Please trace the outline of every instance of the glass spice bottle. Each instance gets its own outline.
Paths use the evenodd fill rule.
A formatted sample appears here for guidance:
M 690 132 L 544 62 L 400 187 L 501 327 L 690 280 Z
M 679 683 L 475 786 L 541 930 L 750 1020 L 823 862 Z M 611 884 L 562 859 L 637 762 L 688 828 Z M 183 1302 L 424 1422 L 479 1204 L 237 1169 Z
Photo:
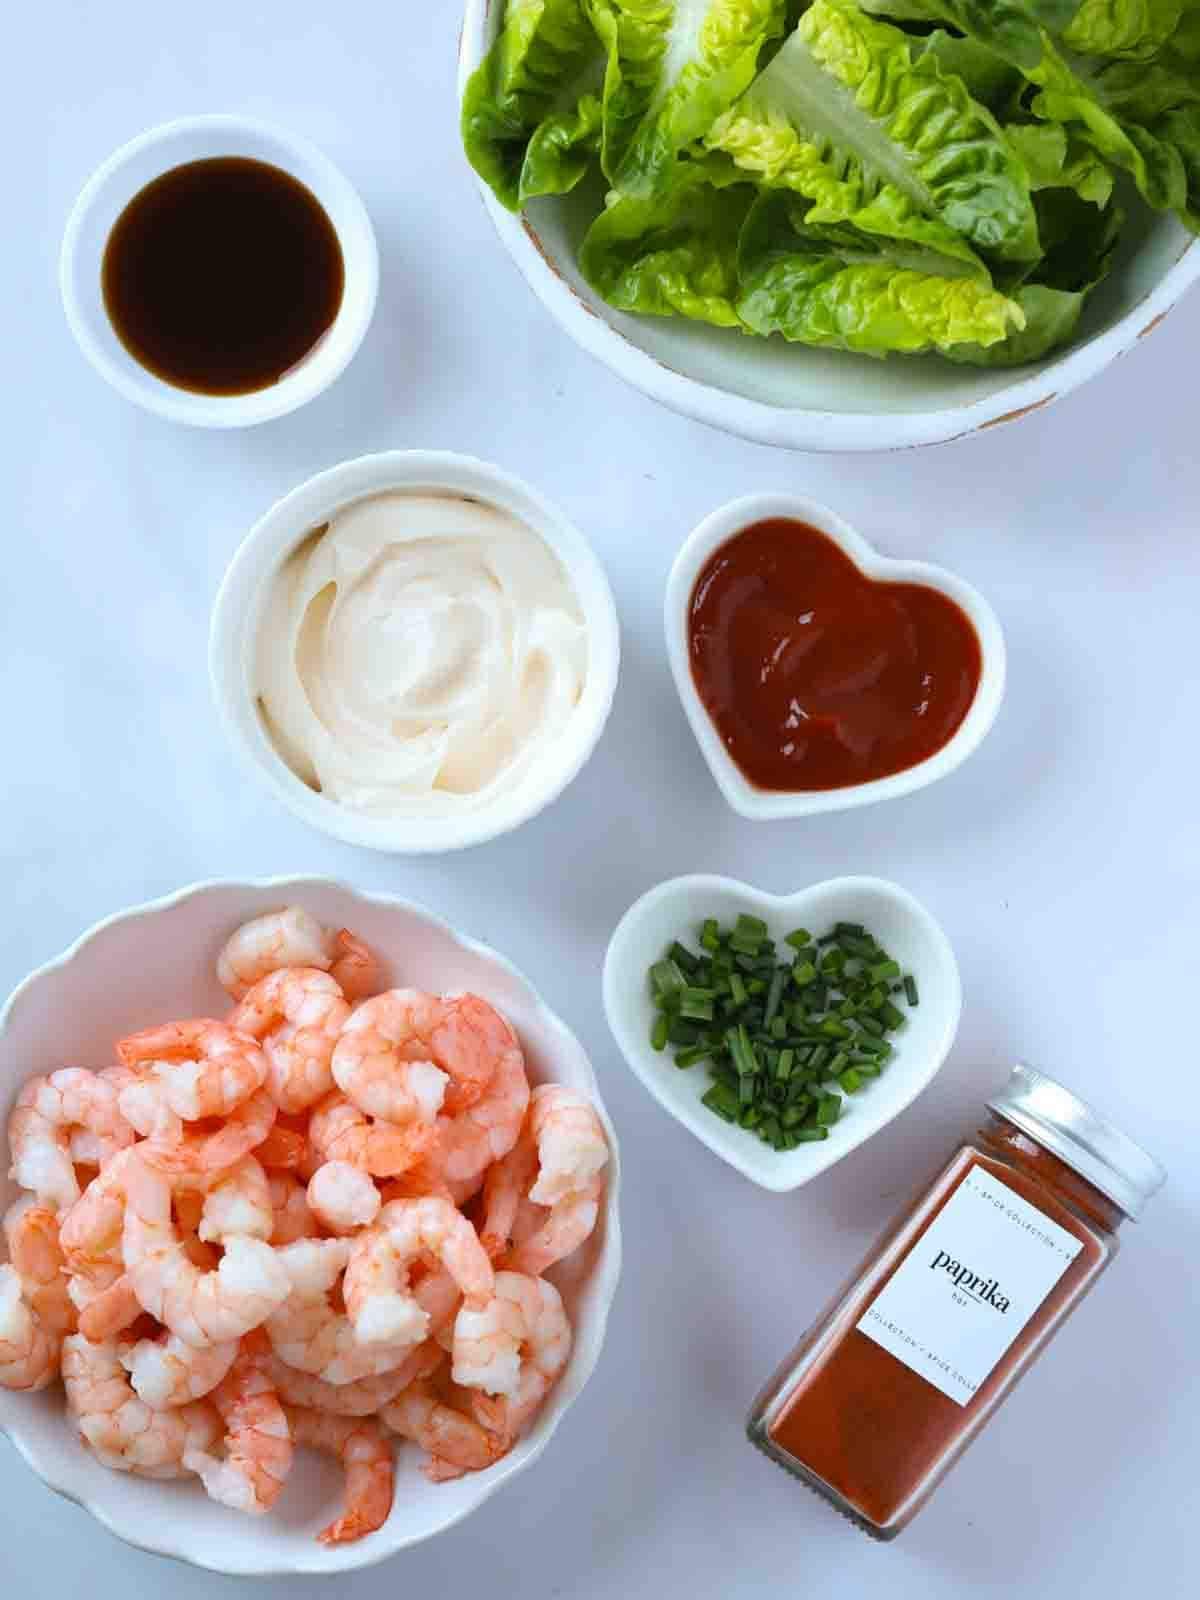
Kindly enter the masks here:
M 848 1287 L 825 1311 L 757 1398 L 748 1421 L 749 1437 L 759 1448 L 874 1537 L 891 1540 L 906 1525 L 1117 1253 L 1116 1230 L 1126 1218 L 1134 1219 L 1166 1177 L 1160 1165 L 1063 1086 L 1023 1065 L 1016 1067 L 1005 1090 L 988 1103 L 989 1118 L 875 1246 Z

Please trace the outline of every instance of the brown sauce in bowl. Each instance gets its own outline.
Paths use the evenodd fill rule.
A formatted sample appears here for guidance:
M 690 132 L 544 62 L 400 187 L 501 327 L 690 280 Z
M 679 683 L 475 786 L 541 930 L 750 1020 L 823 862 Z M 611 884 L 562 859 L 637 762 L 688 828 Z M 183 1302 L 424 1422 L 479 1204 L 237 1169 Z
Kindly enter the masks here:
M 222 157 L 188 163 L 170 170 L 142 189 L 121 212 L 107 242 L 102 265 L 102 292 L 110 322 L 125 348 L 147 370 L 177 388 L 214 396 L 246 395 L 276 384 L 311 352 L 335 321 L 344 295 L 344 260 L 335 228 L 309 188 L 278 167 L 248 158 Z

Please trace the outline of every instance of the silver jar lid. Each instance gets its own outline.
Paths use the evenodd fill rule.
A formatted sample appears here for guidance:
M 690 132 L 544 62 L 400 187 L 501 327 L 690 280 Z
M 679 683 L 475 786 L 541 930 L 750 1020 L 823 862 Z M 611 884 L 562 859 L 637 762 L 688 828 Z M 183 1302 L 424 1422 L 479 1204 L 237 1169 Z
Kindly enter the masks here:
M 1060 1083 L 1023 1064 L 1016 1065 L 1005 1089 L 987 1102 L 989 1108 L 1023 1130 L 1074 1169 L 1111 1200 L 1130 1218 L 1136 1220 L 1144 1205 L 1165 1181 L 1166 1173 L 1161 1164 Z

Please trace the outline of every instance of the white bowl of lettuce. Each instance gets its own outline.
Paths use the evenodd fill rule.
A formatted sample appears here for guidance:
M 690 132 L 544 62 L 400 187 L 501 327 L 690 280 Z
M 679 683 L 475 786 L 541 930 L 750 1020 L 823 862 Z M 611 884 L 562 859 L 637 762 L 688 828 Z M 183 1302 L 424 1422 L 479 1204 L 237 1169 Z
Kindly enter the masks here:
M 1200 272 L 1200 0 L 468 0 L 460 60 L 463 142 L 503 241 L 539 297 L 574 340 L 644 392 L 679 411 L 754 440 L 800 449 L 871 450 L 932 443 L 1026 414 L 1096 374 L 1162 319 Z

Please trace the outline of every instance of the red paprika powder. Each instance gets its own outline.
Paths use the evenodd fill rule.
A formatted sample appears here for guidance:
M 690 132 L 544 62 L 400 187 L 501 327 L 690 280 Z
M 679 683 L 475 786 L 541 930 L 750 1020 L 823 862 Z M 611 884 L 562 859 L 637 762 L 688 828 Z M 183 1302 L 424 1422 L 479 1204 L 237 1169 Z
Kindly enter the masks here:
M 1062 1086 L 1026 1067 L 1017 1067 L 1006 1090 L 989 1103 L 989 1118 L 875 1246 L 848 1289 L 825 1311 L 756 1401 L 748 1425 L 751 1441 L 871 1534 L 889 1540 L 906 1525 L 1117 1252 L 1116 1231 L 1125 1217 L 1134 1217 L 1165 1176 L 1155 1161 Z

